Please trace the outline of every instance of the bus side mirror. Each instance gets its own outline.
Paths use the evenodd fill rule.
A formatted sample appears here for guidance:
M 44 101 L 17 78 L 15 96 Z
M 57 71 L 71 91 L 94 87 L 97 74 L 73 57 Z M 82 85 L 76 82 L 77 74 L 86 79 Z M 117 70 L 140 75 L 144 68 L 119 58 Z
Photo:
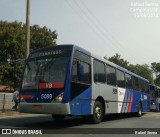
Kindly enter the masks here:
M 80 61 L 77 62 L 78 66 L 78 78 L 80 81 L 80 79 L 84 74 L 84 68 Z

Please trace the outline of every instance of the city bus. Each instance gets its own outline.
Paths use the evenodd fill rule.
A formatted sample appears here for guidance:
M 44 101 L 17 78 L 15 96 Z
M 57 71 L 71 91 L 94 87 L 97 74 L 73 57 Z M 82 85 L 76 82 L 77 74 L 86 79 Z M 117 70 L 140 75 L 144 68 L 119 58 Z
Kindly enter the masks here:
M 159 106 L 160 102 L 159 101 L 159 95 L 158 97 L 160 90 L 160 88 L 158 86 L 154 85 L 150 85 L 152 84 L 148 85 L 150 86 L 150 96 L 151 106 L 150 111 L 157 111 L 155 112 L 159 111 Z
M 100 123 L 106 114 L 117 113 L 128 113 L 135 112 L 136 115 L 140 117 L 142 113 L 150 110 L 150 103 L 149 84 L 148 80 L 138 75 L 131 72 L 126 69 L 95 55 L 88 51 L 78 46 L 74 45 L 58 45 L 56 46 L 51 46 L 44 48 L 36 50 L 31 53 L 26 61 L 22 78 L 20 86 L 20 96 L 19 111 L 26 113 L 32 113 L 51 114 L 55 120 L 61 120 L 65 118 L 65 116 L 80 116 L 89 117 L 93 123 Z

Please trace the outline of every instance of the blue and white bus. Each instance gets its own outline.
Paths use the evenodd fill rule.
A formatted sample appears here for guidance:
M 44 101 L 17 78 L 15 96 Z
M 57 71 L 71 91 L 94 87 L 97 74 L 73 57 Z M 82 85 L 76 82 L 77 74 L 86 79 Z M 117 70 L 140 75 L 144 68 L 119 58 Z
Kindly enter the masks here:
M 149 81 L 144 78 L 137 75 L 117 65 L 102 58 L 98 57 L 94 55 L 90 52 L 77 46 L 73 45 L 59 45 L 57 46 L 52 46 L 45 48 L 39 49 L 31 53 L 28 58 L 25 65 L 24 71 L 20 88 L 20 102 L 19 106 L 20 112 L 31 113 L 39 113 L 52 114 L 52 117 L 57 120 L 63 119 L 66 116 L 79 115 L 84 116 L 88 116 L 92 119 L 93 123 L 97 123 L 101 122 L 103 118 L 106 114 L 115 113 L 126 113 L 135 112 L 137 116 L 141 116 L 143 112 L 150 111 Z

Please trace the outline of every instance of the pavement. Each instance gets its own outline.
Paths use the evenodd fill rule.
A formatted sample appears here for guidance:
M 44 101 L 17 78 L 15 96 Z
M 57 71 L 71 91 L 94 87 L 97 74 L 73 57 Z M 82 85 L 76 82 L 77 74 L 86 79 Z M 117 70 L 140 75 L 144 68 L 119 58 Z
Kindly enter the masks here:
M 0 115 L 0 119 L 5 118 L 10 118 L 17 117 L 26 116 L 30 114 L 22 113 L 21 113 L 17 110 L 18 111 L 14 110 L 8 110 L 2 111 L 1 109 Z
M 149 117 L 160 118 L 160 112 L 149 112 L 145 113 L 142 117 Z
M 0 119 L 16 118 L 26 117 L 30 117 L 43 116 L 45 115 L 46 117 L 46 114 L 32 114 L 24 113 L 20 113 L 19 110 L 5 110 L 4 113 L 1 109 L 0 111 Z
M 12 99 L 13 97 L 13 93 L 1 93 L 0 91 L 0 119 L 13 118 L 28 117 L 41 116 L 45 114 L 32 114 L 24 113 L 20 113 L 18 109 L 17 111 L 12 109 L 11 109 L 15 104 Z M 4 108 L 4 112 L 3 110 Z

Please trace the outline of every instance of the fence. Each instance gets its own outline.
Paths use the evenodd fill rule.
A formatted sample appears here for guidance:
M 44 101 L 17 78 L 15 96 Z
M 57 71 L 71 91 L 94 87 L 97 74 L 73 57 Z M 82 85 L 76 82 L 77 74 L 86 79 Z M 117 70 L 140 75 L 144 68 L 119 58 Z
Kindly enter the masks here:
M 7 110 L 11 110 L 14 105 L 14 101 L 12 100 L 13 96 L 13 93 L 0 93 L 0 110 L 1 112 L 5 112 Z

